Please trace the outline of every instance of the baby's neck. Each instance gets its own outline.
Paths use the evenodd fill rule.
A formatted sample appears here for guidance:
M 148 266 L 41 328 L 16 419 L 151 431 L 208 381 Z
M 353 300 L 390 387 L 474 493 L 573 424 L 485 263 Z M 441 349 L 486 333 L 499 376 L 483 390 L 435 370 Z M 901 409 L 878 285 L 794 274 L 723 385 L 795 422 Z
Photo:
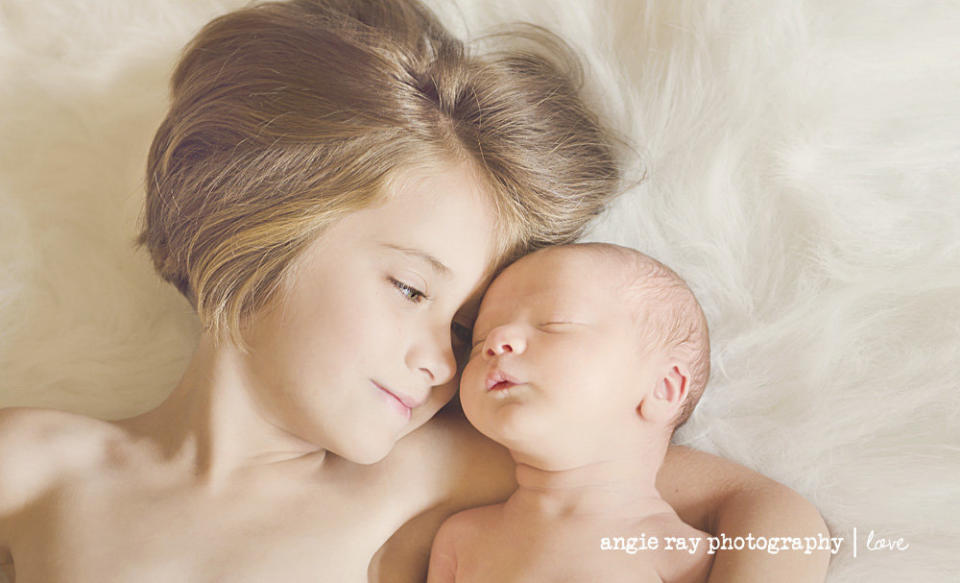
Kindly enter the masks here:
M 664 455 L 651 452 L 650 460 L 632 456 L 584 465 L 559 471 L 545 470 L 526 463 L 517 463 L 516 474 L 518 488 L 507 503 L 513 510 L 554 518 L 595 517 L 613 517 L 639 519 L 671 510 L 655 488 L 655 480 Z

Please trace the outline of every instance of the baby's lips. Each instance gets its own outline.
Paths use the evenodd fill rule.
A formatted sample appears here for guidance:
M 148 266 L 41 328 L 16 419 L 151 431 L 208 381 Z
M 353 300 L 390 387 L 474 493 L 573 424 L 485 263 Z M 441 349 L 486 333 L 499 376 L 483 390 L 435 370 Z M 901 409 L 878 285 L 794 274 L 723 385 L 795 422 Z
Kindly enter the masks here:
M 504 389 L 514 385 L 519 384 L 519 380 L 497 368 L 489 373 L 486 378 L 485 387 L 487 391 Z

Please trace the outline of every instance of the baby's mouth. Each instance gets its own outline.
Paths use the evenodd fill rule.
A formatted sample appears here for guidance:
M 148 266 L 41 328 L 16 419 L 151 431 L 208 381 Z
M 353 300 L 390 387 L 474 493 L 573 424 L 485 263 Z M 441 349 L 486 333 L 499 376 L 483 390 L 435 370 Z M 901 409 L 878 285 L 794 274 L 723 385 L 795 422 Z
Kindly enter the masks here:
M 498 369 L 494 369 L 487 377 L 486 382 L 486 391 L 503 391 L 519 384 L 518 380 Z
M 509 381 L 500 381 L 488 389 L 492 391 L 504 390 L 510 388 L 516 384 Z

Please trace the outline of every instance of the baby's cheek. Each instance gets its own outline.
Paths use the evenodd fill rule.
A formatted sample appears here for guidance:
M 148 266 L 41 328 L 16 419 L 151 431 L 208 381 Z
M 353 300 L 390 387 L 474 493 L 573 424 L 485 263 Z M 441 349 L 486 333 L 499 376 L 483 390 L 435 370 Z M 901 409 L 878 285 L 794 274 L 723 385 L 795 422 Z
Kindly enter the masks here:
M 478 381 L 477 377 L 480 369 L 477 358 L 470 358 L 460 372 L 460 377 L 458 383 L 461 393 L 470 391 L 476 388 L 475 386 Z

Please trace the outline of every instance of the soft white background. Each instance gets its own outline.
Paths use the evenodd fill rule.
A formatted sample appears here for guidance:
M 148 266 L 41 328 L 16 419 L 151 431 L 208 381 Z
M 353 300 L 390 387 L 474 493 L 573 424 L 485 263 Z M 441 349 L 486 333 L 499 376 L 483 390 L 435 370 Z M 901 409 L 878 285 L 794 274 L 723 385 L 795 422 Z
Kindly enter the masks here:
M 960 21 L 958 2 L 884 0 L 536 1 L 435 0 L 454 29 L 476 33 L 507 20 L 524 19 L 550 27 L 569 39 L 586 56 L 589 94 L 606 118 L 636 144 L 630 173 L 648 178 L 625 194 L 594 231 L 594 237 L 638 247 L 675 267 L 695 287 L 712 325 L 714 375 L 703 403 L 677 440 L 732 458 L 792 486 L 818 505 L 836 535 L 850 537 L 852 527 L 905 538 L 911 546 L 905 553 L 860 552 L 854 560 L 847 542 L 831 564 L 830 581 L 957 581 L 960 535 Z M 233 0 L 0 0 L 0 406 L 51 406 L 111 419 L 136 413 L 160 401 L 174 384 L 199 331 L 187 303 L 153 275 L 146 254 L 131 247 L 141 207 L 143 163 L 153 130 L 165 111 L 167 78 L 180 48 L 205 20 L 245 3 Z

